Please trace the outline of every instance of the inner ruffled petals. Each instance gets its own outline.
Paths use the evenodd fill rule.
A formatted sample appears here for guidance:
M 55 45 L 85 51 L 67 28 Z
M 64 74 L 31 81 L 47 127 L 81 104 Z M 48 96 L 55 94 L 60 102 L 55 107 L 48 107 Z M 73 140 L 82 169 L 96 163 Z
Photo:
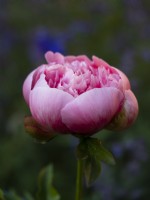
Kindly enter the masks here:
M 62 79 L 63 75 L 64 73 L 65 75 L 65 69 L 62 65 L 56 64 L 58 65 L 54 65 L 51 67 L 46 68 L 44 73 L 45 75 L 45 79 L 47 82 L 49 86 L 49 87 L 53 88 L 57 88 L 58 84 L 59 84 L 61 79 Z
M 62 64 L 52 63 L 47 64 L 49 65 L 45 65 L 40 68 L 35 73 L 33 79 L 34 79 L 33 83 L 35 84 L 37 80 L 41 73 L 44 73 L 46 82 L 50 88 L 56 88 L 64 91 L 70 94 L 74 97 L 76 97 L 85 92 L 92 89 L 97 88 L 110 87 L 114 87 L 119 89 L 121 86 L 120 82 L 121 78 L 118 72 L 113 68 L 105 65 L 105 66 L 101 65 L 96 68 L 94 64 L 93 63 L 85 62 L 85 58 L 83 59 L 78 60 L 74 60 L 71 62 L 66 62 Z M 97 63 L 101 63 L 98 59 Z

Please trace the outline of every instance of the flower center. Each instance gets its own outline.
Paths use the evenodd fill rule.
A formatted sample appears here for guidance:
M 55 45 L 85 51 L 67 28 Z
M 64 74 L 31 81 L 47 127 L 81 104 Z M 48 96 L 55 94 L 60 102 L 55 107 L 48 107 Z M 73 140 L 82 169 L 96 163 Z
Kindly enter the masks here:
M 45 76 L 45 80 L 46 80 L 49 87 L 59 89 L 69 93 L 73 96 L 76 97 L 81 94 L 89 90 L 94 88 L 111 87 L 119 87 L 119 83 L 120 77 L 114 68 L 101 66 L 98 67 L 91 63 L 91 65 L 88 64 L 84 61 L 78 61 L 78 60 L 70 63 L 60 64 L 55 64 L 52 63 L 46 66 L 44 72 Z

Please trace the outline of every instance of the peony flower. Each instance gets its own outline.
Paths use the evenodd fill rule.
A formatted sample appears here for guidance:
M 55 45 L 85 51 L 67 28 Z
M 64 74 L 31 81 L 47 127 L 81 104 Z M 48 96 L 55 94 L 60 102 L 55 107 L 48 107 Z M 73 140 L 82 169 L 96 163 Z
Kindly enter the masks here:
M 111 66 L 100 58 L 93 56 L 91 61 L 86 55 L 76 56 L 64 56 L 59 53 L 47 52 L 45 56 L 47 63 L 40 66 L 28 75 L 23 85 L 23 93 L 25 100 L 29 107 L 33 118 L 40 126 L 45 131 L 53 134 L 56 133 L 69 133 L 77 135 L 89 136 L 105 128 L 113 130 L 121 130 L 130 126 L 136 119 L 138 112 L 138 104 L 136 98 L 131 90 L 129 81 L 125 74 L 119 70 Z

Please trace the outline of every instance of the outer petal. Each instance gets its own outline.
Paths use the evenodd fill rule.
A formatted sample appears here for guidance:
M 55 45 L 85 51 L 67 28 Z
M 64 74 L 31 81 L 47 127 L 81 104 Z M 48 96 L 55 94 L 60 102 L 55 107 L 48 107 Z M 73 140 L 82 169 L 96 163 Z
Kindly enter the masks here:
M 102 66 L 106 67 L 110 67 L 110 66 L 107 62 L 102 59 L 95 56 L 92 56 L 92 59 L 94 63 L 97 67 Z
M 107 88 L 108 87 L 104 88 L 96 88 L 88 91 L 79 96 L 73 101 L 69 103 L 63 108 L 61 113 L 62 117 L 62 120 L 66 125 L 72 132 L 72 133 L 81 134 L 88 134 L 90 135 L 98 131 L 104 127 L 121 108 L 124 97 L 123 93 L 119 90 L 115 88 L 111 87 Z
M 35 70 L 31 72 L 27 77 L 24 82 L 23 87 L 23 95 L 25 100 L 28 105 L 29 103 L 29 96 L 31 89 L 32 82 L 34 71 L 35 73 Z
M 125 90 L 129 90 L 131 88 L 129 80 L 127 77 L 123 72 L 118 69 L 117 68 L 113 67 L 119 74 L 122 80 L 123 88 Z
M 50 131 L 54 130 L 58 132 L 63 132 L 67 130 L 66 126 L 62 123 L 61 117 L 60 113 L 62 109 L 66 104 L 74 99 L 74 97 L 70 95 L 70 94 L 60 90 L 54 88 L 50 88 L 46 83 L 44 75 L 42 75 L 32 91 L 31 90 L 30 97 L 30 108 L 32 115 L 37 122 L 44 127 L 46 131 Z
M 42 65 L 40 66 L 36 69 L 34 74 L 33 75 L 33 79 L 31 87 L 32 90 L 39 79 L 42 73 L 44 73 L 45 70 L 47 65 Z
M 136 98 L 132 92 L 131 90 L 127 90 L 126 92 L 125 90 L 125 100 L 124 104 L 120 113 L 116 116 L 115 117 L 108 126 L 107 129 L 114 130 L 120 130 L 124 129 L 128 127 L 136 120 L 138 113 L 138 103 Z

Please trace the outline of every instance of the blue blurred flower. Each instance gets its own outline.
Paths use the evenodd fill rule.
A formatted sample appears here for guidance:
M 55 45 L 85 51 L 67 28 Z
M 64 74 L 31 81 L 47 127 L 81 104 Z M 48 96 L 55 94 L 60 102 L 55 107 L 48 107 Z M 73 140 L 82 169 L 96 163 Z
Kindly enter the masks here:
M 60 33 L 52 30 L 50 31 L 48 28 L 44 27 L 39 27 L 31 33 L 30 42 L 30 47 L 29 52 L 30 50 L 30 56 L 34 63 L 36 63 L 35 62 L 39 64 L 42 61 L 43 55 L 44 54 L 48 51 L 59 52 L 63 54 L 64 54 L 66 50 L 65 41 L 63 36 L 64 35 Z
M 32 31 L 31 34 L 29 43 L 30 47 L 29 49 L 30 53 L 30 56 L 34 63 L 40 63 L 42 60 L 44 52 L 45 53 L 48 51 L 59 52 L 63 54 L 65 54 L 67 50 L 67 46 L 70 41 L 71 43 L 73 39 L 79 34 L 83 34 L 88 33 L 92 30 L 90 25 L 90 27 L 89 28 L 89 24 L 84 21 L 74 21 L 64 30 L 58 30 L 50 29 L 47 27 L 39 27 Z
M 34 41 L 36 44 L 38 49 L 41 50 L 42 53 L 44 53 L 50 50 L 55 52 L 59 52 L 64 53 L 65 50 L 64 43 L 63 39 L 60 34 L 56 34 L 50 33 L 50 31 L 46 29 L 38 29 L 35 35 Z

